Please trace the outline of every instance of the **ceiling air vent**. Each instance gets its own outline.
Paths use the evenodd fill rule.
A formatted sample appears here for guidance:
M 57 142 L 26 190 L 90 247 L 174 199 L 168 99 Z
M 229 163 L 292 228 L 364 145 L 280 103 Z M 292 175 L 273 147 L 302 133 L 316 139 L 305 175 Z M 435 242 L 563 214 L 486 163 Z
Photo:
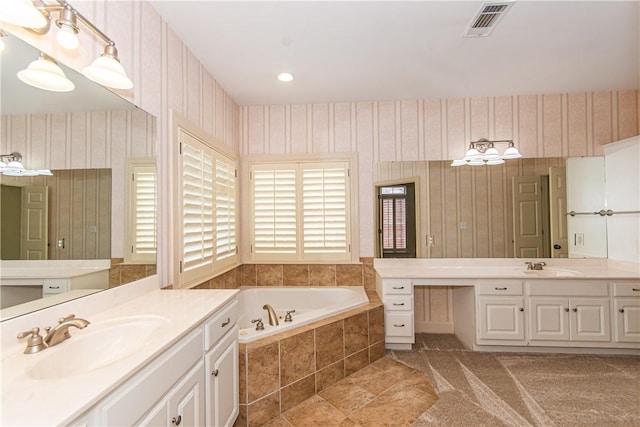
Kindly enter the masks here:
M 503 2 L 501 3 L 484 3 L 463 34 L 462 37 L 477 37 L 488 36 L 505 14 L 511 6 L 513 2 Z

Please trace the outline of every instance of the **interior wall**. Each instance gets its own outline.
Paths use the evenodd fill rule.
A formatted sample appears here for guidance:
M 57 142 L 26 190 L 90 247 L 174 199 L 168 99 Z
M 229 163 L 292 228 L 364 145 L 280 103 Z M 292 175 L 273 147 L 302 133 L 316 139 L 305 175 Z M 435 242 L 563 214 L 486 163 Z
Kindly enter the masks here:
M 121 62 L 134 84 L 134 89 L 126 91 L 115 91 L 157 118 L 159 189 L 159 247 L 158 270 L 161 285 L 171 285 L 173 251 L 172 238 L 172 175 L 175 153 L 171 143 L 170 119 L 172 112 L 178 113 L 234 151 L 239 151 L 239 108 L 229 95 L 157 13 L 150 3 L 143 1 L 119 1 L 87 0 L 73 4 L 81 13 L 115 41 Z M 60 61 L 78 71 L 94 60 L 104 49 L 103 43 L 88 31 L 80 31 L 80 48 L 75 52 L 68 52 L 58 46 L 55 40 L 55 30 L 44 36 L 37 36 L 18 28 L 8 26 L 8 30 Z
M 0 189 L 0 259 L 11 260 L 20 260 L 20 247 L 21 217 L 20 213 L 21 209 L 21 189 L 15 187 L 2 185 Z
M 451 99 L 426 99 L 399 101 L 382 101 L 321 104 L 246 106 L 240 108 L 240 149 L 242 154 L 314 153 L 357 151 L 359 159 L 360 257 L 374 256 L 374 205 L 373 174 L 377 163 L 382 161 L 449 160 L 463 157 L 469 141 L 482 138 L 497 139 L 512 139 L 525 157 L 558 157 L 603 155 L 602 145 L 639 134 L 640 90 L 621 90 L 610 92 L 593 92 Z

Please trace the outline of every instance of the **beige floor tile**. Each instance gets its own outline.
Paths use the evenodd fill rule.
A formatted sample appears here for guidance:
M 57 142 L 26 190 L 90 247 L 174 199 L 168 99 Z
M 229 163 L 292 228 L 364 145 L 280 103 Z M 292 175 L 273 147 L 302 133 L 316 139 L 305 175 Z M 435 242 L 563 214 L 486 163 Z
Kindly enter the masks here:
M 338 425 L 348 419 L 345 415 L 332 405 L 318 395 L 315 395 L 293 408 L 283 414 L 283 416 L 293 427 L 310 427 L 315 426 L 324 427 Z
M 364 406 L 377 397 L 375 395 L 356 385 L 352 384 L 336 384 L 320 393 L 319 395 L 345 414 L 348 415 Z
M 377 369 L 370 365 L 364 368 L 341 381 L 340 383 L 355 385 L 359 386 L 364 389 L 375 395 L 378 395 L 392 386 L 401 379 L 394 377 L 379 369 Z

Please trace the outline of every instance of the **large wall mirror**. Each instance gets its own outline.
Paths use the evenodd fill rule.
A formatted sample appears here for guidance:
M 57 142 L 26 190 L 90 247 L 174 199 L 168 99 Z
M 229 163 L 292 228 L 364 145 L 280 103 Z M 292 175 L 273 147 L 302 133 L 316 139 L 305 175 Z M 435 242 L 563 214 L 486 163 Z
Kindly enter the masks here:
M 394 248 L 384 247 L 404 244 L 411 239 L 389 238 L 389 221 L 381 215 L 392 216 L 403 209 L 403 196 L 402 185 L 411 184 L 415 187 L 415 201 L 408 200 L 407 206 L 417 206 L 415 239 L 418 257 L 443 258 L 526 258 L 567 257 L 567 233 L 565 171 L 565 158 L 524 158 L 515 160 L 508 160 L 505 164 L 496 166 L 470 166 L 452 167 L 450 161 L 421 161 L 379 162 L 373 172 L 379 206 L 377 222 L 378 235 L 377 256 L 385 249 L 392 254 Z M 406 230 L 400 226 L 396 233 L 400 235 Z
M 5 49 L 0 55 L 1 90 L 0 105 L 0 154 L 20 153 L 26 169 L 50 169 L 53 176 L 17 177 L 0 175 L 2 206 L 0 213 L 2 248 L 0 255 L 2 265 L 27 258 L 32 269 L 45 270 L 55 262 L 75 262 L 79 260 L 99 260 L 109 266 L 106 277 L 86 287 L 98 290 L 119 286 L 157 273 L 155 255 L 157 241 L 155 160 L 156 152 L 156 119 L 107 89 L 90 81 L 80 74 L 58 62 L 64 73 L 76 86 L 71 92 L 52 92 L 30 86 L 17 79 L 17 73 L 25 68 L 41 54 L 38 50 L 16 37 L 8 35 L 3 38 Z M 20 250 L 20 224 L 33 222 L 33 218 L 24 215 L 18 202 L 30 188 L 44 188 L 46 195 L 46 215 L 39 219 L 45 246 L 37 253 Z M 20 307 L 11 306 L 6 297 L 0 315 L 0 321 L 21 314 Z M 26 313 L 47 305 L 47 298 L 37 301 L 19 302 Z M 51 299 L 52 303 L 61 302 L 59 297 Z M 2 289 L 9 282 L 2 279 Z

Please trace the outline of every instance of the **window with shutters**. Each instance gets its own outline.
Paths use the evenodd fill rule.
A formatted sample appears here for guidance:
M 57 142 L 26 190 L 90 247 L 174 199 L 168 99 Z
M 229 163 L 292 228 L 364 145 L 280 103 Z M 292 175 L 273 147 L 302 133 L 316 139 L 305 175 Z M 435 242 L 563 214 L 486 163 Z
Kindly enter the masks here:
M 145 263 L 152 264 L 156 263 L 157 239 L 157 189 L 156 162 L 155 158 L 129 158 L 127 162 L 127 176 L 128 184 L 126 188 L 127 211 L 124 216 L 128 218 L 126 234 L 128 238 L 125 244 L 125 262 L 130 263 Z
M 218 146 L 213 147 L 204 140 L 195 136 L 179 127 L 178 132 L 180 145 L 179 166 L 179 196 L 178 209 L 179 227 L 178 238 L 181 250 L 179 265 L 179 286 L 183 287 L 200 282 L 237 264 L 237 171 L 235 159 Z
M 416 231 L 415 208 L 415 183 L 407 183 L 398 185 L 378 187 L 379 239 L 380 251 L 383 258 L 416 258 Z
M 276 163 L 254 161 L 250 162 L 251 243 L 251 260 L 256 261 L 291 262 L 321 262 L 325 261 L 346 262 L 352 261 L 352 240 L 353 204 L 350 160 L 321 162 L 309 160 L 294 160 L 287 162 L 280 161 Z

